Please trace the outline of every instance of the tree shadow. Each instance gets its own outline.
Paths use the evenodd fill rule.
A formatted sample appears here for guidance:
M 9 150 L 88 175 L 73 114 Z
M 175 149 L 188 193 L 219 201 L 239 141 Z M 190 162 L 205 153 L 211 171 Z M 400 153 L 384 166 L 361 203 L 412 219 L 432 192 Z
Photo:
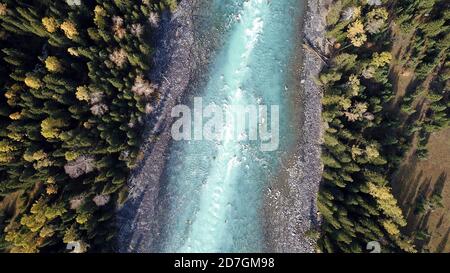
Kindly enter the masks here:
M 444 253 L 445 251 L 445 249 L 449 242 L 450 232 L 450 228 L 448 228 L 446 233 L 442 240 L 441 241 L 438 245 L 435 252 L 440 253 Z
M 437 225 L 436 226 L 437 229 L 441 228 L 442 224 L 443 225 L 445 218 L 445 214 L 442 214 L 439 220 Z
M 433 195 L 434 194 L 442 195 L 442 194 L 444 190 L 445 185 L 447 181 L 447 174 L 444 170 L 444 172 L 442 172 L 436 181 L 433 191 Z
M 436 225 L 430 226 L 431 217 L 437 212 L 435 211 L 429 211 L 424 214 L 412 214 L 410 209 L 407 214 L 408 224 L 407 232 L 411 234 L 420 231 L 427 231 L 432 234 L 426 240 L 416 240 L 415 244 L 419 249 L 423 249 L 430 244 L 433 238 L 433 234 L 436 234 L 438 229 L 441 229 L 445 223 L 446 211 L 441 215 Z M 427 198 L 433 195 L 442 195 L 447 181 L 447 172 L 442 172 L 433 184 L 432 178 L 422 178 L 423 174 L 422 172 L 417 176 L 416 183 L 421 184 L 414 198 L 409 192 L 411 204 L 417 204 L 419 198 Z M 449 231 L 448 231 L 437 247 L 436 252 L 443 252 L 449 240 Z M 413 199 L 415 199 L 413 203 Z

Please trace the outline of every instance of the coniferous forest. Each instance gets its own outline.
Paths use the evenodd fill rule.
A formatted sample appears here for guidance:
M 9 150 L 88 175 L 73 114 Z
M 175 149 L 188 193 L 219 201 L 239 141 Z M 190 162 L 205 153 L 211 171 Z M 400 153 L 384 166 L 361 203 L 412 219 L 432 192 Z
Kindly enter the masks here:
M 143 1 L 77 1 L 13 0 L 0 2 L 0 63 L 1 108 L 0 173 L 0 198 L 13 198 L 11 208 L 0 212 L 0 224 L 1 230 L 0 245 L 4 251 L 21 252 L 58 251 L 65 249 L 65 244 L 74 241 L 81 241 L 93 251 L 108 250 L 114 237 L 113 219 L 114 207 L 124 201 L 127 195 L 127 175 L 139 157 L 140 134 L 144 116 L 152 111 L 152 106 L 158 99 L 158 87 L 146 78 L 149 70 L 149 59 L 153 52 L 151 37 L 159 22 L 159 14 L 162 10 L 174 8 L 174 1 Z
M 385 1 L 369 1 L 362 5 L 358 1 L 344 0 L 334 2 L 327 17 L 328 31 L 327 36 L 333 47 L 329 62 L 320 76 L 319 81 L 324 93 L 323 101 L 324 141 L 322 158 L 325 165 L 321 192 L 317 201 L 324 220 L 319 246 L 325 252 L 360 252 L 364 250 L 367 242 L 383 238 L 390 251 L 416 252 L 412 237 L 402 235 L 401 230 L 408 224 L 391 189 L 392 176 L 413 145 L 419 159 L 426 160 L 427 154 L 426 146 L 431 133 L 449 126 L 449 91 L 450 67 L 449 59 L 450 33 L 449 23 L 450 17 L 448 1 L 431 0 Z M 397 102 L 392 69 L 396 61 L 415 76 L 402 100 Z M 404 53 L 397 56 L 392 55 L 393 42 L 408 36 Z

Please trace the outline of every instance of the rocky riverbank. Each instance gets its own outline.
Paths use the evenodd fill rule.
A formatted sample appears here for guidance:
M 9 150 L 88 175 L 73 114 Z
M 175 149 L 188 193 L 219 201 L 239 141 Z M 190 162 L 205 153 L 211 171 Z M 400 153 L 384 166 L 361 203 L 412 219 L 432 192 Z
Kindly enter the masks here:
M 118 252 L 154 252 L 154 244 L 160 233 L 159 221 L 155 218 L 157 207 L 158 197 L 161 182 L 171 140 L 170 132 L 173 121 L 171 111 L 174 106 L 180 103 L 184 93 L 188 90 L 196 63 L 194 59 L 196 54 L 195 50 L 193 18 L 196 5 L 196 1 L 182 1 L 173 15 L 165 14 L 161 22 L 160 28 L 161 42 L 155 55 L 155 69 L 152 73 L 152 78 L 159 83 L 161 98 L 157 106 L 146 122 L 145 142 L 142 148 L 143 158 L 138 167 L 133 171 L 129 180 L 130 193 L 129 198 L 122 208 L 118 212 L 117 220 L 118 232 Z
M 308 235 L 308 231 L 317 229 L 320 224 L 316 201 L 323 170 L 321 159 L 322 127 L 322 120 L 321 116 L 322 108 L 321 102 L 322 94 L 321 88 L 316 84 L 315 79 L 323 68 L 324 62 L 317 52 L 327 54 L 327 47 L 325 38 L 326 16 L 331 0 L 310 0 L 307 5 L 303 20 L 301 39 L 304 44 L 299 51 L 302 57 L 302 68 L 298 75 L 301 79 L 300 93 L 297 97 L 300 120 L 300 136 L 297 145 L 285 164 L 285 169 L 281 170 L 278 180 L 273 183 L 267 194 L 266 202 L 267 232 L 268 240 L 267 251 L 284 252 L 315 252 L 315 239 Z

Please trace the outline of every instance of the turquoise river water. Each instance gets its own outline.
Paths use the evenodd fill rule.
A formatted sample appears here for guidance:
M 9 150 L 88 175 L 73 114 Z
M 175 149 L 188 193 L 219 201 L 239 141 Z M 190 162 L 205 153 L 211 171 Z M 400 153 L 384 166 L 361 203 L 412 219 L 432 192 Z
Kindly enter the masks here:
M 249 141 L 226 140 L 220 141 L 193 140 L 176 142 L 172 145 L 167 165 L 166 175 L 167 179 L 163 194 L 170 200 L 164 220 L 165 233 L 159 244 L 162 252 L 256 252 L 263 251 L 265 242 L 263 218 L 264 195 L 268 188 L 271 179 L 277 176 L 282 154 L 286 153 L 292 144 L 295 132 L 288 126 L 290 118 L 296 112 L 289 107 L 293 90 L 290 86 L 292 74 L 291 66 L 298 34 L 298 21 L 303 8 L 303 0 L 213 0 L 203 16 L 213 15 L 223 22 L 215 22 L 226 26 L 220 35 L 223 39 L 208 69 L 208 80 L 201 90 L 197 90 L 197 97 L 203 97 L 203 108 L 210 104 L 226 109 L 233 105 L 269 105 L 269 116 L 265 123 L 270 121 L 270 105 L 279 105 L 279 145 L 275 151 L 261 151 L 261 140 Z M 189 107 L 193 106 L 193 99 L 186 102 Z M 229 128 L 225 126 L 224 133 L 228 132 Z

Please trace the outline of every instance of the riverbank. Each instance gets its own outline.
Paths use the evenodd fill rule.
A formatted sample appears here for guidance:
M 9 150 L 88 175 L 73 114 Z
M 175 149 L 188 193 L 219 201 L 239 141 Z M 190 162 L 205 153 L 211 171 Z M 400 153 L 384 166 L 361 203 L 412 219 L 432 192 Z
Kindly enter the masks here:
M 197 1 L 182 1 L 173 15 L 165 14 L 161 22 L 160 28 L 161 42 L 155 55 L 154 61 L 156 70 L 152 72 L 152 78 L 159 82 L 161 98 L 155 109 L 146 122 L 148 127 L 144 135 L 145 141 L 141 150 L 143 158 L 138 167 L 133 171 L 128 183 L 130 188 L 128 200 L 118 212 L 117 218 L 118 234 L 118 252 L 151 252 L 155 241 L 159 234 L 158 220 L 154 218 L 161 181 L 168 154 L 171 137 L 170 131 L 173 120 L 170 114 L 173 107 L 179 103 L 188 89 L 195 66 L 194 58 L 196 54 L 195 50 L 193 28 L 193 16 Z
M 316 84 L 315 79 L 319 74 L 324 64 L 323 61 L 311 47 L 318 51 L 327 54 L 325 35 L 327 9 L 332 0 L 320 0 L 318 1 L 308 1 L 303 20 L 303 32 L 299 34 L 300 38 L 297 54 L 301 56 L 300 61 L 302 65 L 299 72 L 293 63 L 294 71 L 300 79 L 299 94 L 294 95 L 294 100 L 298 100 L 295 108 L 300 116 L 299 122 L 300 134 L 299 139 L 291 154 L 286 157 L 284 165 L 276 181 L 273 182 L 267 193 L 266 198 L 265 214 L 267 215 L 266 232 L 268 239 L 267 251 L 286 252 L 314 252 L 316 243 L 314 237 L 308 235 L 310 230 L 318 230 L 320 223 L 316 202 L 323 169 L 321 158 L 322 129 L 321 104 L 322 92 L 320 87 Z M 309 47 L 299 46 L 304 43 Z

